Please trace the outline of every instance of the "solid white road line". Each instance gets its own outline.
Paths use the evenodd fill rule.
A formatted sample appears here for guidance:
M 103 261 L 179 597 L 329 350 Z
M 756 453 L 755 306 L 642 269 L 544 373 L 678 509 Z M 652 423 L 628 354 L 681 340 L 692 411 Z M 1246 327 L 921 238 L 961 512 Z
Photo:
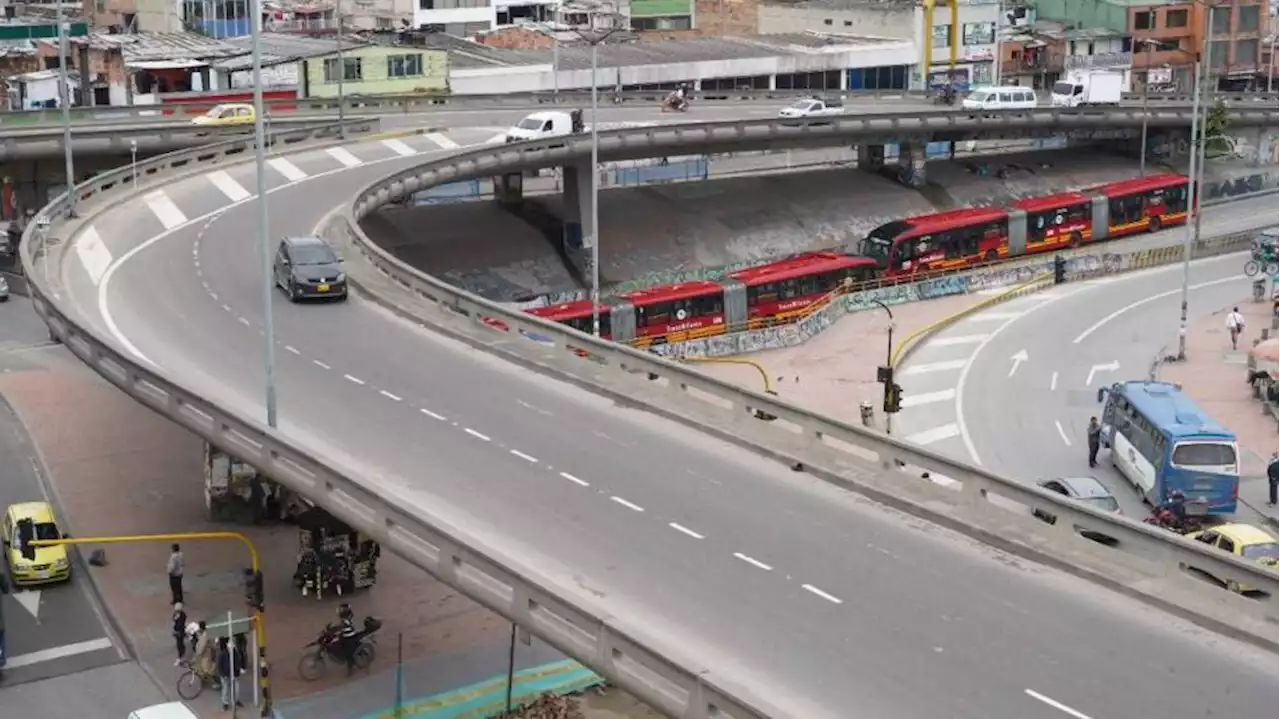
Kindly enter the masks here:
M 341 147 L 337 147 L 327 149 L 327 153 L 337 160 L 346 167 L 354 167 L 360 165 L 363 161 L 356 157 L 346 149 Z
M 448 150 L 457 149 L 460 145 L 451 139 L 440 133 L 427 133 L 424 137 L 441 148 Z
M 399 139 L 388 139 L 382 141 L 382 144 L 401 156 L 410 156 L 418 153 L 416 150 Z
M 527 454 L 515 449 L 509 450 L 511 454 L 524 460 L 531 463 L 536 463 L 538 462 L 537 458 Z
M 495 135 L 487 140 L 486 140 L 484 144 L 502 144 L 506 142 L 506 132 Z
M 1114 319 L 1131 310 L 1148 303 L 1182 293 L 1180 288 L 1144 298 L 1116 310 L 1082 332 L 1078 337 L 1073 340 L 1073 344 L 1079 344 L 1096 331 Z M 1225 283 L 1237 281 L 1247 276 L 1241 274 L 1201 283 L 1189 285 L 1187 290 L 1194 290 Z
M 1052 391 L 1056 390 L 1057 383 L 1058 379 L 1058 372 L 1054 371 L 1051 376 L 1050 389 Z
M 900 403 L 902 407 L 911 407 L 939 402 L 950 401 L 954 399 L 957 391 L 953 388 L 934 392 L 924 393 L 917 395 L 908 394 L 902 398 Z
M 385 390 L 379 390 L 379 394 L 384 397 L 393 401 L 402 401 L 401 397 Z
M 182 212 L 172 201 L 162 189 L 144 195 L 145 202 L 162 224 L 166 230 L 172 229 L 187 222 L 187 218 Z
M 643 508 L 618 496 L 614 495 L 609 498 L 614 502 L 637 512 L 644 512 Z
M 97 286 L 107 271 L 113 260 L 112 256 L 94 227 L 90 225 L 81 233 L 79 238 L 74 242 L 77 256 L 93 284 Z
M 1020 316 L 1022 312 L 983 312 L 969 317 L 966 321 L 973 322 L 1007 320 Z
M 751 557 L 738 552 L 734 552 L 733 556 L 738 559 L 765 571 L 772 571 L 772 567 Z
M 279 172 L 290 182 L 297 182 L 307 178 L 307 174 L 288 160 L 284 158 L 275 158 L 268 160 L 268 164 Z
M 987 339 L 988 335 L 967 335 L 969 336 L 947 337 L 943 337 L 930 340 L 926 342 L 926 346 L 949 346 L 980 343 Z
M 920 445 L 926 445 L 958 436 L 960 433 L 959 427 L 955 424 L 949 424 L 916 433 L 905 438 L 907 442 Z
M 468 434 L 481 440 L 488 442 L 491 438 L 488 436 L 469 428 L 464 428 L 464 431 Z
M 250 197 L 251 193 L 235 180 L 224 170 L 220 170 L 208 173 L 207 177 L 217 188 L 233 202 L 236 202 Z
M 1053 699 L 1028 688 L 1023 691 L 1032 698 L 1077 719 L 1090 719 L 1090 717 L 1072 708 Z
M 559 474 L 561 477 L 581 486 L 586 487 L 590 487 L 590 483 L 566 472 L 560 472 Z
M 319 360 L 313 360 L 313 364 L 323 369 L 327 370 L 331 369 L 331 366 Z
M 902 375 L 913 375 L 944 371 L 948 371 L 962 369 L 967 360 L 952 360 L 917 364 L 909 366 L 903 370 Z
M 111 648 L 113 645 L 109 638 L 100 638 L 92 640 L 55 647 L 24 654 L 8 657 L 6 669 L 14 669 L 54 660 Z
M 1055 420 L 1055 425 L 1059 434 L 1065 445 L 1069 447 L 1073 445 L 1068 435 L 1065 431 L 1060 421 Z
M 349 374 L 344 374 L 344 379 L 349 381 L 358 385 L 364 385 L 365 381 L 359 378 Z
M 428 416 L 441 421 L 446 421 L 446 417 L 430 410 L 425 408 L 419 408 L 421 413 Z
M 843 604 L 842 600 L 810 584 L 803 584 L 802 589 L 835 604 Z
M 699 540 L 705 539 L 704 535 L 698 533 L 677 523 L 673 522 L 668 524 L 668 526 L 686 535 Z

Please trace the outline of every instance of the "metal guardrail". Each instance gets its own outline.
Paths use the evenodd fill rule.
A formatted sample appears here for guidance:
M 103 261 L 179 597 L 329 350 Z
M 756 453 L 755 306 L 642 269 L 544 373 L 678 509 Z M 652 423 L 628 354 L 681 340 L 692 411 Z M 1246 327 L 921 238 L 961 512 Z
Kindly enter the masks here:
M 176 135 L 195 135 L 215 137 L 253 133 L 253 125 L 229 126 L 197 126 L 186 120 L 169 120 L 143 123 L 129 122 L 113 124 L 93 124 L 74 128 L 73 140 L 86 140 L 133 135 L 157 136 L 164 138 Z M 62 142 L 63 127 L 56 126 L 13 129 L 5 129 L 0 136 L 0 143 L 7 147 L 26 142 Z M 305 127 L 336 127 L 336 121 L 329 117 L 290 117 L 271 119 L 268 123 L 271 130 Z M 375 117 L 357 116 L 346 119 L 366 123 L 379 121 Z
M 559 650 L 616 681 L 620 686 L 668 715 L 694 719 L 805 719 L 765 696 L 770 690 L 751 687 L 687 657 L 698 650 L 673 642 L 668 634 L 654 633 L 600 607 L 594 595 L 545 574 L 541 569 L 509 558 L 480 537 L 454 525 L 456 517 L 377 490 L 362 482 L 358 472 L 299 444 L 282 433 L 185 388 L 178 379 L 143 364 L 99 333 L 91 321 L 70 314 L 52 300 L 51 276 L 36 269 L 37 263 L 60 261 L 69 244 L 53 236 L 68 212 L 68 195 L 64 193 L 37 214 L 53 223 L 43 233 L 35 221 L 26 228 L 20 252 L 33 304 L 55 337 L 87 365 L 131 397 L 254 467 L 371 536 L 386 547 L 472 599 L 532 632 Z M 137 164 L 140 176 L 203 172 L 252 157 L 252 138 L 171 153 Z M 83 202 L 98 194 L 119 195 L 122 201 L 133 192 L 132 170 L 127 166 L 98 175 L 72 189 Z M 290 132 L 314 137 L 315 128 Z
M 593 597 L 505 556 L 485 541 L 448 522 L 445 517 L 365 485 L 354 471 L 186 387 L 176 378 L 144 365 L 103 337 L 89 320 L 73 316 L 51 300 L 53 277 L 35 269 L 38 263 L 58 263 L 70 244 L 54 236 L 68 209 L 68 196 L 63 194 L 38 214 L 55 224 L 43 232 L 35 222 L 25 230 L 21 253 L 34 305 L 54 335 L 89 366 L 138 401 L 256 466 L 259 470 L 304 495 L 446 583 L 539 636 L 667 714 L 689 718 L 786 719 L 796 715 L 762 695 L 770 690 L 748 687 L 686 657 L 695 651 L 603 611 Z M 604 366 L 622 373 L 648 372 L 669 379 L 669 391 L 699 390 L 730 401 L 738 412 L 760 409 L 801 428 L 816 443 L 826 436 L 872 450 L 884 464 L 898 459 L 916 466 L 945 468 L 945 474 L 963 483 L 963 500 L 976 503 L 990 491 L 1067 519 L 1054 526 L 1106 531 L 1146 550 L 1168 568 L 1187 560 L 1234 581 L 1274 590 L 1277 578 L 1254 565 L 1193 543 L 1171 539 L 1162 532 L 1131 521 L 1119 522 L 1109 515 L 870 432 L 814 415 L 792 405 L 700 375 L 660 358 L 606 342 L 489 302 L 405 267 L 362 236 L 353 207 L 335 215 L 335 225 L 353 236 L 375 264 L 424 296 L 477 321 L 500 316 L 512 330 L 548 337 L 561 352 L 580 345 L 604 359 Z M 137 170 L 143 176 L 202 172 L 248 158 L 254 143 L 247 137 L 139 162 Z M 512 170 L 510 162 L 528 162 L 537 143 L 523 143 L 464 154 L 418 169 L 435 182 Z M 71 190 L 83 201 L 99 194 L 119 194 L 122 200 L 132 192 L 132 169 L 125 167 L 99 175 Z M 383 179 L 357 195 L 366 213 L 389 200 L 423 188 L 422 183 Z M 625 151 L 625 139 L 601 147 L 604 159 Z M 566 139 L 574 157 L 584 152 L 580 137 Z M 311 136 L 322 127 L 291 132 Z M 636 131 L 613 131 L 604 138 Z M 704 137 L 723 134 L 709 129 Z M 1073 529 L 1060 536 L 1076 537 Z
M 590 90 L 566 90 L 560 92 L 460 95 L 422 95 L 348 96 L 341 106 L 350 111 L 381 114 L 425 112 L 454 109 L 523 108 L 536 109 L 545 105 L 583 107 L 590 103 Z M 702 91 L 691 94 L 695 103 L 720 104 L 775 102 L 781 103 L 809 96 L 838 97 L 850 103 L 905 100 L 920 101 L 928 99 L 928 92 L 906 90 L 862 91 L 809 89 L 805 90 L 766 90 Z M 73 123 L 106 123 L 126 120 L 162 122 L 167 119 L 203 114 L 222 102 L 185 102 L 172 104 L 72 108 Z M 270 114 L 335 114 L 341 104 L 337 100 L 322 97 L 267 101 L 266 108 Z M 0 127 L 15 126 L 61 125 L 62 118 L 57 108 L 0 113 Z M 668 94 L 667 90 L 614 92 L 601 90 L 601 103 L 626 105 L 658 103 Z M 1278 104 L 1280 93 L 1217 93 L 1214 97 L 1230 104 Z M 1152 106 L 1191 105 L 1193 97 L 1188 94 L 1150 94 L 1146 100 Z M 1122 100 L 1127 103 L 1141 103 L 1142 93 L 1126 93 Z

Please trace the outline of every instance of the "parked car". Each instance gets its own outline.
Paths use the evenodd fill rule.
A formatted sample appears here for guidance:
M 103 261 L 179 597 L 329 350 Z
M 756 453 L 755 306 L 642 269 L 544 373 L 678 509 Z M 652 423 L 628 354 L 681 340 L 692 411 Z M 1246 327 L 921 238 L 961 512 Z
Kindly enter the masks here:
M 1040 482 L 1037 485 L 1044 489 L 1092 506 L 1102 511 L 1120 515 L 1122 511 L 1115 497 L 1100 481 L 1092 477 L 1064 477 Z M 1111 536 L 1090 530 L 1078 530 L 1081 536 L 1105 544 L 1115 544 L 1117 540 Z M 1057 516 L 1038 510 L 1032 510 L 1035 517 L 1049 524 L 1056 524 Z
M 293 303 L 308 298 L 332 298 L 344 301 L 348 295 L 347 277 L 339 266 L 341 259 L 334 250 L 323 238 L 313 236 L 284 238 L 280 243 L 274 261 L 274 283 L 285 292 Z
M 1247 560 L 1251 560 L 1275 570 L 1280 549 L 1276 539 L 1263 530 L 1248 524 L 1232 523 L 1217 526 L 1203 531 L 1185 535 L 1190 539 L 1212 546 Z M 1245 593 L 1255 591 L 1253 587 L 1217 577 L 1210 572 L 1202 568 L 1191 566 L 1191 568 L 1224 584 L 1232 592 Z

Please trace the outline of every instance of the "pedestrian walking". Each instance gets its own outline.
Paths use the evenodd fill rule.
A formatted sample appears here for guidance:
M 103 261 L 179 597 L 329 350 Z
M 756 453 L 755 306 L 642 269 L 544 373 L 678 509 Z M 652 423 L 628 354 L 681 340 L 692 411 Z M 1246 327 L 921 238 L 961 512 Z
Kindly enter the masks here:
M 188 618 L 181 601 L 173 604 L 172 625 L 172 631 L 175 641 L 175 645 L 177 654 L 175 662 L 175 666 L 180 666 L 186 654 L 187 626 Z
M 1101 434 L 1102 428 L 1096 416 L 1090 418 L 1087 431 L 1088 461 L 1090 467 L 1096 467 L 1097 463 L 1096 459 L 1100 446 Z
M 1233 307 L 1232 311 L 1227 315 L 1226 322 L 1226 327 L 1229 333 L 1233 350 L 1238 349 L 1238 339 L 1245 326 L 1244 320 L 1237 307 Z
M 171 545 L 171 553 L 168 560 L 167 571 L 171 593 L 171 603 L 176 604 L 184 602 L 183 589 L 184 559 L 179 544 L 175 543 Z
M 1278 485 L 1280 485 L 1280 453 L 1274 451 L 1267 466 L 1267 473 L 1269 493 L 1268 505 L 1274 508 L 1277 504 Z
M 227 636 L 217 638 L 216 670 L 220 681 L 222 711 L 229 711 L 233 705 L 242 706 L 239 700 L 238 681 L 240 667 L 235 666 L 235 652 L 229 644 Z

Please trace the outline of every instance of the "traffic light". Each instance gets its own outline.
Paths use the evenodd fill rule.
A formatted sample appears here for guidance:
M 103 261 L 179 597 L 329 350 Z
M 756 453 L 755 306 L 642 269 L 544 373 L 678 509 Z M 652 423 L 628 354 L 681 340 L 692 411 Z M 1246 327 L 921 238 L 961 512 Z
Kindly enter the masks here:
M 247 568 L 244 571 L 245 599 L 247 604 L 252 608 L 260 612 L 265 611 L 265 601 L 263 583 L 263 577 L 262 572 Z
M 17 526 L 17 532 L 20 555 L 28 561 L 34 561 L 36 558 L 36 547 L 31 543 L 35 538 L 35 528 L 34 523 L 30 518 L 18 519 Z
M 1066 261 L 1062 256 L 1058 255 L 1054 257 L 1053 269 L 1054 279 L 1054 284 L 1063 284 L 1066 280 Z
M 883 410 L 886 414 L 893 414 L 900 411 L 900 407 L 902 388 L 895 383 L 890 382 L 885 385 L 884 395 Z

